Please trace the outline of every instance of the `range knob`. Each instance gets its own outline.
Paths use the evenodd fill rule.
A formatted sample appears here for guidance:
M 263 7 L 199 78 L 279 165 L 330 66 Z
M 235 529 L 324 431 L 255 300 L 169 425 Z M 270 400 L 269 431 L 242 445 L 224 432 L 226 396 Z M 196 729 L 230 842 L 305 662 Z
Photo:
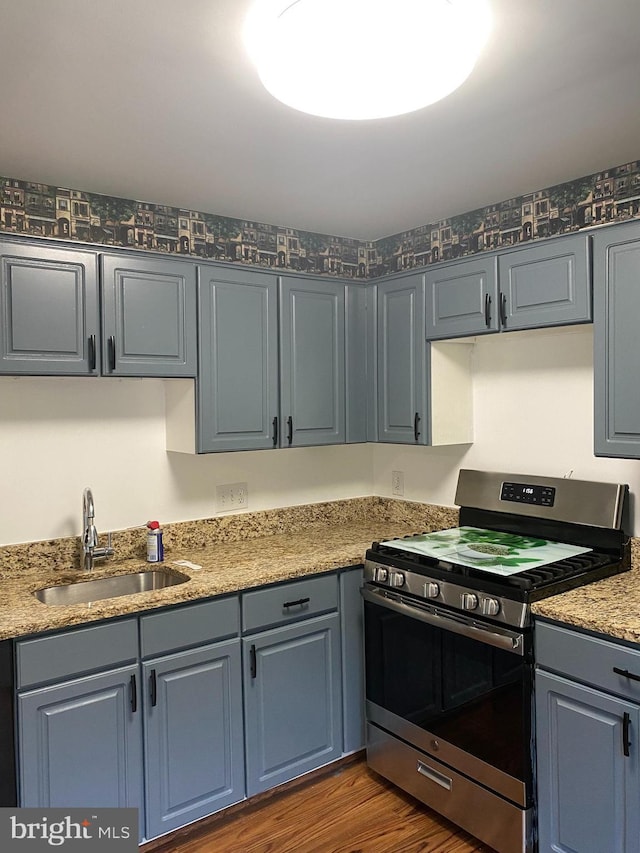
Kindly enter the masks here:
M 440 593 L 440 588 L 438 583 L 432 581 L 425 583 L 424 596 L 429 599 L 433 599 L 437 598 Z
M 405 582 L 405 577 L 404 573 L 397 571 L 390 573 L 389 580 L 389 585 L 392 587 L 402 587 Z
M 374 569 L 374 575 L 373 580 L 377 582 L 386 582 L 388 578 L 388 572 L 387 568 L 380 566 L 376 566 Z
M 491 598 L 483 598 L 481 608 L 483 615 L 488 616 L 495 616 L 499 613 L 500 609 L 500 603 L 497 599 Z
M 473 593 L 463 593 L 461 596 L 461 606 L 463 610 L 472 611 L 478 608 L 478 596 Z

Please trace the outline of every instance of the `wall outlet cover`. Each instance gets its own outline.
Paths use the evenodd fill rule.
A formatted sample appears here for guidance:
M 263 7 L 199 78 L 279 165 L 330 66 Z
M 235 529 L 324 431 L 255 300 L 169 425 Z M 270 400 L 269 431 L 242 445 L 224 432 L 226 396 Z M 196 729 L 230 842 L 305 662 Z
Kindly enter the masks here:
M 392 494 L 398 496 L 404 496 L 404 473 L 401 471 L 392 471 Z
M 216 508 L 218 512 L 222 512 L 237 511 L 248 507 L 248 483 L 234 483 L 230 484 L 218 485 L 216 489 Z

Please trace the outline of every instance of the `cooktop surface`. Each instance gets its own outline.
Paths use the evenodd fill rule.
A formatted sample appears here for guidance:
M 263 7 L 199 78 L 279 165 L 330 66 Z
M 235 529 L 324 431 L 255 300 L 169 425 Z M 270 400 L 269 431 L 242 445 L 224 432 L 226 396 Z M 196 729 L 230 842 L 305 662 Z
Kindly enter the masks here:
M 593 549 L 517 534 L 467 526 L 384 541 L 379 544 L 398 550 L 410 552 L 493 574 L 507 576 L 538 568 L 588 552 Z

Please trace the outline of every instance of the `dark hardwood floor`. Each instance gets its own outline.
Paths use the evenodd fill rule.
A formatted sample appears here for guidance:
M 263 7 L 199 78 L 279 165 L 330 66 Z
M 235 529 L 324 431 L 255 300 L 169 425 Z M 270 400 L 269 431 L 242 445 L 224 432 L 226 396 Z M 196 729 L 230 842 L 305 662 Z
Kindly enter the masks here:
M 490 849 L 428 809 L 369 770 L 360 758 L 339 766 L 336 770 L 280 791 L 259 801 L 205 821 L 144 846 L 141 853 L 287 853 L 428 853 L 491 853 Z

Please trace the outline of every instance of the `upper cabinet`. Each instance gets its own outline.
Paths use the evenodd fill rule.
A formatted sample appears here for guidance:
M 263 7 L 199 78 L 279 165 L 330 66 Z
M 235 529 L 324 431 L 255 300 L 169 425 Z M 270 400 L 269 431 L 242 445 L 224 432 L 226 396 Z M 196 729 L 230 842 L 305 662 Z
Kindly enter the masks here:
M 595 455 L 631 458 L 640 458 L 640 394 L 638 388 L 638 364 L 640 360 L 640 338 L 638 334 L 638 319 L 640 315 L 640 225 L 638 221 L 594 232 L 594 341 Z
M 98 276 L 98 253 L 29 242 L 0 241 L 0 372 L 10 374 L 55 375 L 174 376 L 194 376 L 196 371 L 196 300 L 195 269 L 191 264 L 171 259 L 138 258 L 124 253 L 102 255 Z
M 576 234 L 533 244 L 482 258 L 472 258 L 426 272 L 427 305 L 426 318 L 426 339 L 450 338 L 487 333 L 589 322 L 592 318 L 591 303 L 591 268 L 588 235 Z
M 281 412 L 282 446 L 299 446 L 344 443 L 346 438 L 345 405 L 345 286 L 342 282 L 283 277 L 280 282 L 281 317 L 280 332 Z
M 196 393 L 197 433 L 185 436 L 184 411 L 193 413 L 193 403 L 180 398 L 191 389 L 167 389 L 169 418 L 168 439 L 170 449 L 203 452 L 276 448 L 343 443 L 346 439 L 346 341 L 345 283 L 330 280 L 289 277 L 280 278 L 272 273 L 202 264 L 199 268 L 199 367 Z M 350 350 L 349 387 L 358 386 L 366 372 L 358 357 L 365 354 L 364 315 L 358 315 L 363 294 L 354 291 L 350 296 L 349 326 L 353 340 Z M 354 412 L 351 425 L 351 440 L 366 440 L 366 422 Z M 176 425 L 176 417 L 184 422 Z
M 279 442 L 278 359 L 278 281 L 275 275 L 246 270 L 201 266 L 198 271 L 199 319 L 198 424 L 198 452 L 277 448 Z
M 195 376 L 197 359 L 196 330 L 196 269 L 191 263 L 169 259 L 140 258 L 117 254 L 101 255 L 102 291 L 102 371 L 105 375 L 128 376 Z
M 98 350 L 99 318 L 97 256 L 91 252 L 43 246 L 36 242 L 24 243 L 0 241 L 0 374 L 42 374 L 85 375 L 98 372 Z
M 471 344 L 452 342 L 433 344 L 424 340 L 425 292 L 425 275 L 421 272 L 397 279 L 385 281 L 377 285 L 377 373 L 375 385 L 377 404 L 377 441 L 421 445 L 459 444 L 472 442 L 472 395 L 470 362 Z
M 385 281 L 377 286 L 378 312 L 378 368 L 377 372 L 378 408 L 378 441 L 398 443 L 429 444 L 428 394 L 426 381 L 428 350 L 422 333 L 424 312 L 424 274 L 417 273 L 398 280 Z
M 426 339 L 452 338 L 498 331 L 499 327 L 498 314 L 497 260 L 495 256 L 468 259 L 458 263 L 442 265 L 426 273 Z

